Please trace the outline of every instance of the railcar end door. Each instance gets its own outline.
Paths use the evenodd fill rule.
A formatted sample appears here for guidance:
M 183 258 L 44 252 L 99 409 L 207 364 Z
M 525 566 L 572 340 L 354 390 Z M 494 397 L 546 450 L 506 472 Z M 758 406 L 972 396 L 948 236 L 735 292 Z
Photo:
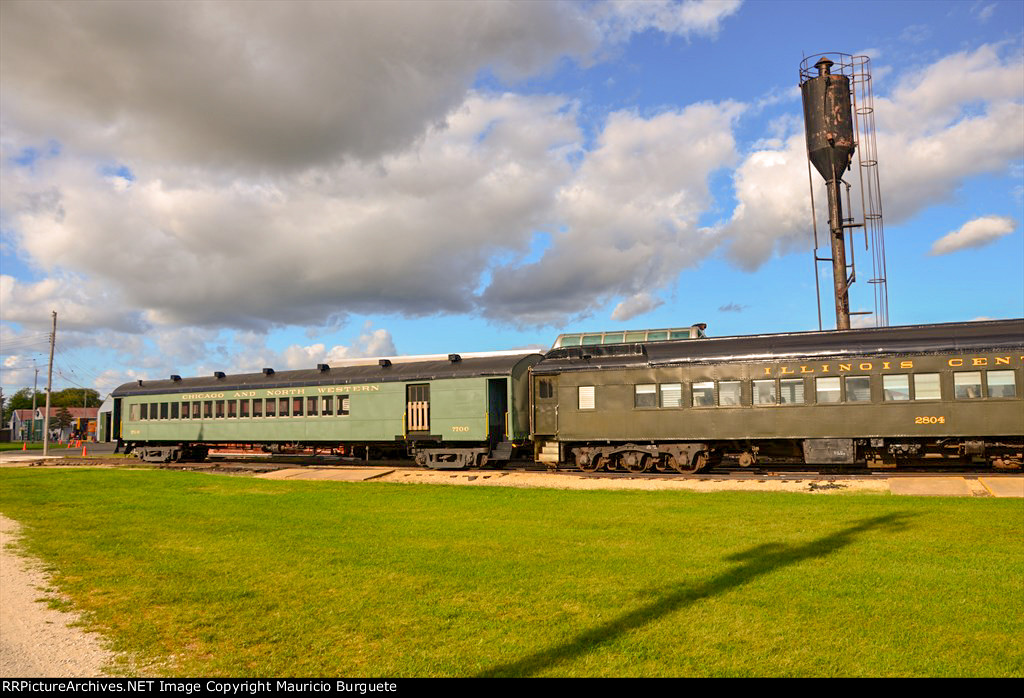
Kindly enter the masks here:
M 424 434 L 430 431 L 430 384 L 411 384 L 406 386 L 407 392 L 406 419 L 406 434 Z
M 553 436 L 558 434 L 557 412 L 558 408 L 558 376 L 535 376 L 533 389 L 534 403 L 534 433 L 538 435 Z

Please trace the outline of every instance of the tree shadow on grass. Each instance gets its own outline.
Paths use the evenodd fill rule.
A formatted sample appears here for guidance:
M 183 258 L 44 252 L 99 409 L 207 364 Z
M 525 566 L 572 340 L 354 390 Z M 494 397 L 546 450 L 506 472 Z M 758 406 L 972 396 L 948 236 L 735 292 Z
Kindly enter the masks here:
M 760 545 L 726 558 L 739 564 L 696 587 L 686 584 L 679 584 L 655 601 L 581 634 L 563 644 L 539 651 L 518 661 L 497 666 L 479 673 L 478 677 L 521 677 L 534 675 L 544 670 L 577 658 L 626 633 L 646 625 L 662 617 L 703 600 L 742 586 L 756 578 L 782 568 L 808 560 L 829 555 L 851 544 L 859 535 L 878 530 L 899 530 L 905 527 L 906 514 L 893 513 L 888 515 L 868 519 L 829 535 L 796 546 L 779 543 Z

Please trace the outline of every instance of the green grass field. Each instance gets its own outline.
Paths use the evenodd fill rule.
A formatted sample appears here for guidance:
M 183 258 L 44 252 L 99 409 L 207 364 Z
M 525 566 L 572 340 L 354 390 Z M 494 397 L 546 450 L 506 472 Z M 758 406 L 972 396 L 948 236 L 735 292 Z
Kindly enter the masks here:
M 20 450 L 27 444 L 27 450 L 43 450 L 43 441 L 24 442 L 26 443 L 20 442 L 0 442 L 0 452 Z M 54 447 L 53 442 L 49 446 Z
M 797 494 L 576 491 L 323 482 L 282 482 L 165 471 L 3 469 L 0 473 L 0 511 L 25 525 L 27 549 L 52 567 L 59 589 L 123 650 L 141 659 L 150 674 L 248 676 L 1023 676 L 1024 665 L 1024 506 L 1020 500 Z

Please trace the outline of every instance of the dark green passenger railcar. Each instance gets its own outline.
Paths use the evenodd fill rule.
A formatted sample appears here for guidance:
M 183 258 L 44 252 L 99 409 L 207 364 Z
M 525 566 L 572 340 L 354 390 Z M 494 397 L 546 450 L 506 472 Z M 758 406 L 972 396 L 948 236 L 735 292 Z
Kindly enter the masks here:
M 218 372 L 211 377 L 142 380 L 120 386 L 113 393 L 115 438 L 144 460 L 155 462 L 203 459 L 211 449 L 226 445 L 256 446 L 271 451 L 313 447 L 347 453 L 414 456 L 418 463 L 438 468 L 460 468 L 484 464 L 488 460 L 509 460 L 515 447 L 529 444 L 529 367 L 541 358 L 539 354 L 504 352 L 494 354 L 366 361 L 356 365 L 333 367 L 321 364 L 317 369 L 230 375 Z
M 532 369 L 533 429 L 537 460 L 589 469 L 622 468 L 636 472 L 655 468 L 694 472 L 727 456 L 745 466 L 761 461 L 890 466 L 912 462 L 945 462 L 952 459 L 988 462 L 997 467 L 1020 467 L 1024 442 L 1024 378 L 1024 320 L 1010 320 L 641 343 L 555 348 Z

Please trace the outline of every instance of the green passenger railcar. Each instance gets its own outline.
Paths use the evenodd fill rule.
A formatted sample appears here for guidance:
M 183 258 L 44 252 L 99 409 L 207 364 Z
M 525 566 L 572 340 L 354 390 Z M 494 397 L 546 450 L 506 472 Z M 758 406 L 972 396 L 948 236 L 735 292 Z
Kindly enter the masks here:
M 538 461 L 568 464 L 586 470 L 621 468 L 639 473 L 654 467 L 692 473 L 727 456 L 744 466 L 763 461 L 827 464 L 870 463 L 876 467 L 914 462 L 944 462 L 952 459 L 988 462 L 997 467 L 1019 467 L 1024 449 L 1024 320 L 1009 320 L 837 331 L 561 348 L 552 349 L 533 370 L 534 411 L 533 426 Z
M 218 372 L 211 377 L 139 381 L 122 385 L 113 392 L 115 437 L 144 460 L 155 462 L 201 459 L 216 446 L 235 445 L 257 446 L 270 451 L 314 447 L 346 453 L 412 455 L 420 464 L 441 468 L 461 468 L 510 458 L 514 448 L 529 442 L 528 369 L 541 358 L 539 354 L 505 352 L 490 354 L 404 360 L 374 360 L 341 367 L 318 365 L 318 369 L 231 375 Z

